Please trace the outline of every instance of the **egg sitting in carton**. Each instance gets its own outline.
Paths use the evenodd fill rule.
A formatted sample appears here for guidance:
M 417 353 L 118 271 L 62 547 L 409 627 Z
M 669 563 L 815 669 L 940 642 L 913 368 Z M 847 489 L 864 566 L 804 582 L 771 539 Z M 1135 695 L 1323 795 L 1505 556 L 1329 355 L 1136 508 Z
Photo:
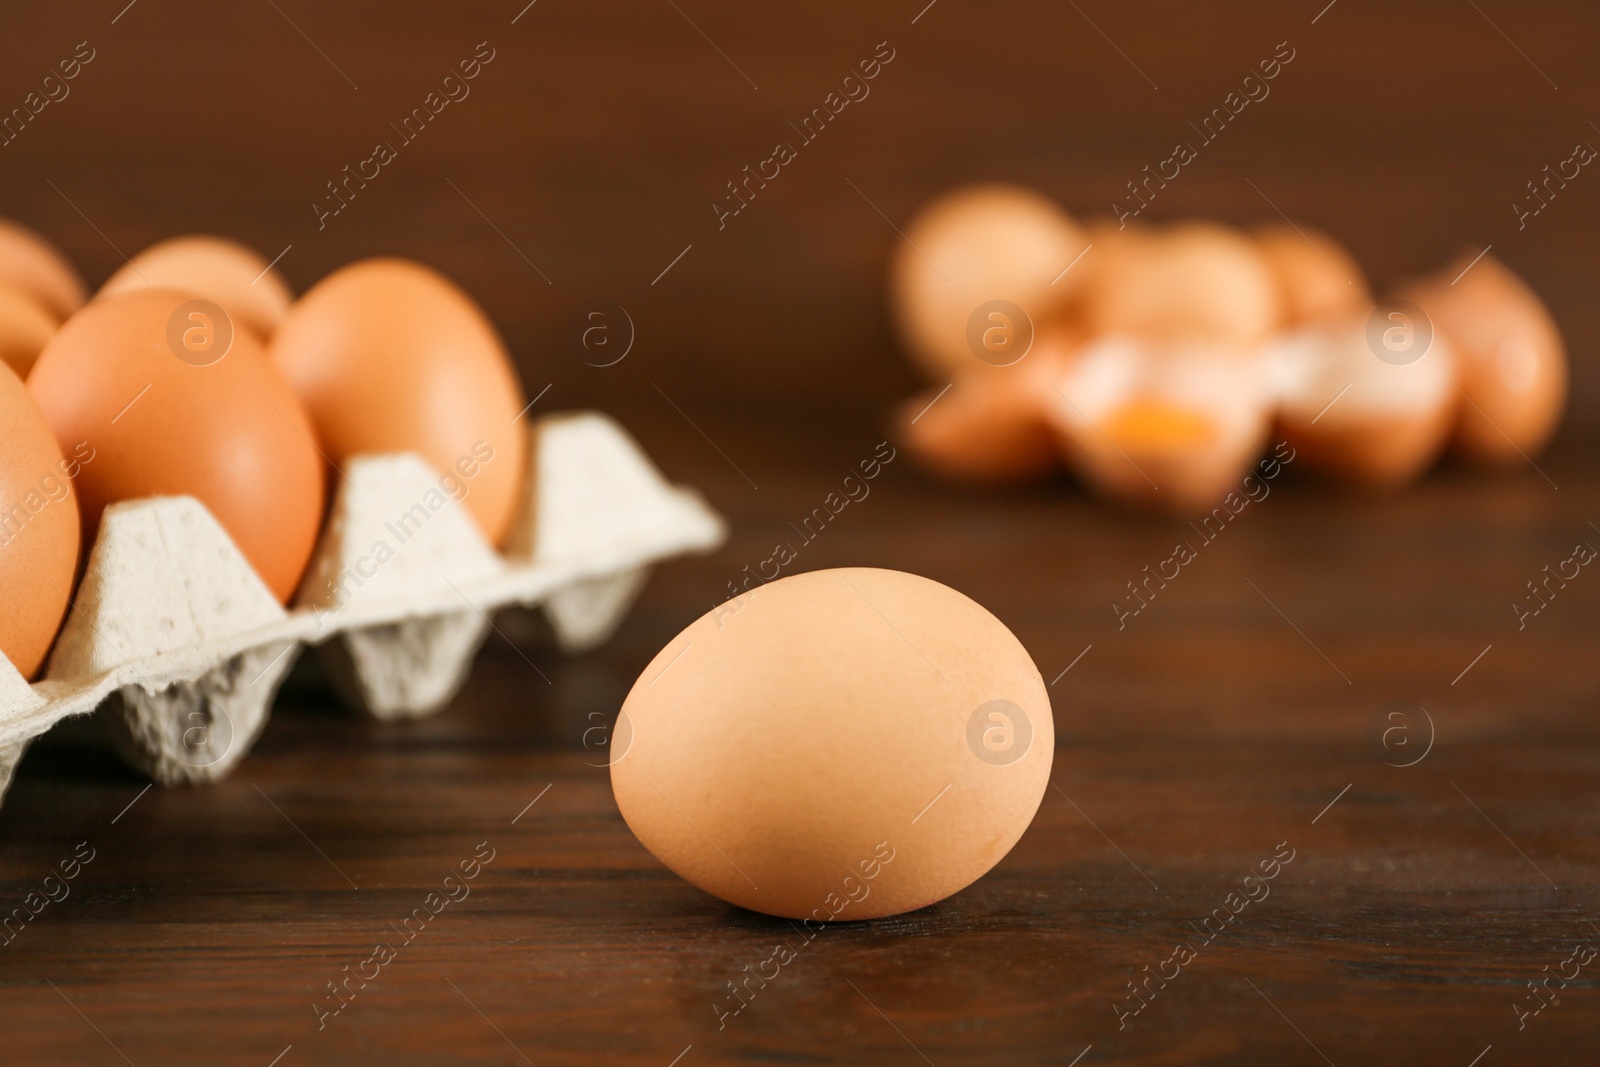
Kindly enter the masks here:
M 265 722 L 274 692 L 302 645 L 319 645 L 340 692 L 376 717 L 399 718 L 436 712 L 458 689 L 500 606 L 541 605 L 564 647 L 581 648 L 608 637 L 655 560 L 721 543 L 722 521 L 691 491 L 670 486 L 620 427 L 601 415 L 551 416 L 529 423 L 526 400 L 499 335 L 471 298 L 432 269 L 384 258 L 348 265 L 293 302 L 286 282 L 254 251 L 206 236 L 165 242 L 132 259 L 88 303 L 71 267 L 36 235 L 6 223 L 0 230 L 0 556 L 0 791 L 26 742 L 63 717 L 100 708 L 114 744 L 136 766 L 164 783 L 220 779 L 246 754 Z M 14 330 L 6 316 L 13 304 L 30 310 Z
M 1206 221 L 1157 226 L 1080 223 L 1039 193 L 1010 186 L 982 185 L 952 191 L 921 210 L 893 255 L 889 273 L 890 309 L 907 353 L 932 387 L 901 405 L 899 435 L 927 468 L 954 481 L 1010 484 L 1045 477 L 1063 465 L 1093 490 L 1143 509 L 1181 515 L 1213 507 L 1275 440 L 1286 442 L 1305 469 L 1358 487 L 1393 488 L 1417 480 L 1447 448 L 1470 463 L 1491 468 L 1521 462 L 1544 446 L 1558 423 L 1568 389 L 1564 345 L 1550 313 L 1532 290 L 1492 255 L 1468 255 L 1376 303 L 1354 258 L 1330 237 L 1305 225 L 1272 224 L 1248 233 Z

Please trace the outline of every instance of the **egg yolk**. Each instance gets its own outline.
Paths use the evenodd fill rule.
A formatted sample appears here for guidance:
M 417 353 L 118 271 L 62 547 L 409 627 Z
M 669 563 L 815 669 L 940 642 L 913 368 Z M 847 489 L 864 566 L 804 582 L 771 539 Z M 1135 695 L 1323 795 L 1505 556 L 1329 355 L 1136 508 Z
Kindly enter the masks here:
M 1106 434 L 1126 446 L 1141 450 L 1156 452 L 1182 451 L 1197 448 L 1209 443 L 1215 434 L 1215 424 L 1201 413 L 1158 400 L 1141 400 L 1128 403 L 1117 410 L 1104 427 Z

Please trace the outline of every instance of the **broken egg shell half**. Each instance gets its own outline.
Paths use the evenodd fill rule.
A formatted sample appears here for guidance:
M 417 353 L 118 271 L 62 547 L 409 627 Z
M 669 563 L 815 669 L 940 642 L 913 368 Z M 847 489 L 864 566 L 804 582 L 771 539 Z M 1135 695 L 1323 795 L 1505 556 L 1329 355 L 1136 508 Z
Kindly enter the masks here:
M 1395 489 L 1415 481 L 1435 462 L 1445 446 L 1457 412 L 1456 357 L 1449 340 L 1436 330 L 1424 354 L 1402 365 L 1378 357 L 1370 340 L 1372 315 L 1357 314 L 1308 327 L 1274 340 L 1267 349 L 1279 430 L 1308 470 L 1351 485 L 1374 489 Z
M 1568 392 L 1567 356 L 1561 334 L 1548 309 L 1531 288 L 1494 256 L 1486 254 L 1474 264 L 1467 254 L 1424 281 L 1403 288 L 1400 294 L 1426 310 L 1436 331 L 1450 340 L 1458 359 L 1458 384 L 1463 398 L 1452 441 L 1454 451 L 1471 462 L 1491 468 L 1521 464 L 1544 447 L 1559 423 Z
M 1049 412 L 1067 465 L 1092 489 L 1141 510 L 1173 515 L 1198 513 L 1214 505 L 1237 484 L 1264 447 L 1270 412 L 1266 375 L 1258 355 L 1234 347 L 1196 343 L 1160 343 L 1141 338 L 1113 337 L 1092 344 L 1052 385 Z
M 1018 484 L 1045 478 L 1060 467 L 1060 453 L 1048 414 L 1053 380 L 1077 353 L 1078 339 L 1060 330 L 1040 334 L 1028 356 L 1016 364 L 1003 367 L 985 366 L 957 378 L 942 389 L 930 389 L 902 403 L 895 417 L 896 434 L 917 462 L 932 473 L 953 481 L 977 485 Z

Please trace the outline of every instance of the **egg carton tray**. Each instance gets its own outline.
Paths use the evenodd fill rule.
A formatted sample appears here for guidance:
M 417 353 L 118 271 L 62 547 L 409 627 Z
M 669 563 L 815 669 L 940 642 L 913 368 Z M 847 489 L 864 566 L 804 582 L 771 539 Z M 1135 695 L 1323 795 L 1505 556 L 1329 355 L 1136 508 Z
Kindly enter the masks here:
M 97 711 L 122 758 L 163 785 L 220 780 L 244 758 L 264 728 L 277 688 L 304 647 L 314 646 L 344 700 L 382 720 L 416 718 L 437 712 L 458 692 L 499 607 L 540 606 L 564 651 L 593 647 L 612 635 L 657 560 L 720 545 L 725 524 L 695 491 L 669 484 L 626 431 L 605 415 L 582 413 L 545 417 L 531 426 L 527 484 L 503 554 L 489 546 L 463 504 L 445 489 L 438 472 L 413 453 L 353 457 L 344 466 L 324 530 L 292 609 L 281 606 L 206 507 L 191 497 L 161 497 L 121 503 L 106 509 L 81 584 L 40 682 L 30 685 L 0 653 L 0 799 L 28 742 L 65 718 Z

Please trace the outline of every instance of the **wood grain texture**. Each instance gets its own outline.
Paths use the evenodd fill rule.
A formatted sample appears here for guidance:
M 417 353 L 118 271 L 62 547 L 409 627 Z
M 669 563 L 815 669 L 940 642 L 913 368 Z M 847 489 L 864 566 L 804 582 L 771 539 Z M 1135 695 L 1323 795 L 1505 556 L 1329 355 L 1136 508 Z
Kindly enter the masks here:
M 1600 523 L 1594 465 L 1596 200 L 1585 173 L 1521 232 L 1509 203 L 1589 129 L 1596 12 L 1574 4 L 1333 4 L 1279 5 L 820 4 L 784 10 L 727 3 L 560 4 L 426 5 L 112 3 L 8 10 L 0 38 L 0 108 L 8 108 L 86 37 L 97 58 L 0 156 L 0 211 L 46 230 L 99 282 L 136 249 L 177 231 L 224 231 L 276 255 L 297 287 L 362 254 L 414 254 L 451 272 L 490 307 L 545 409 L 598 405 L 621 417 L 674 479 L 702 486 L 735 531 L 722 552 L 662 567 L 613 642 L 570 660 L 548 648 L 531 616 L 503 615 L 462 696 L 437 720 L 387 727 L 343 715 L 313 674 L 298 674 L 255 752 L 224 785 L 144 793 L 88 726 L 51 735 L 27 755 L 0 816 L 0 907 L 9 912 L 87 841 L 96 858 L 0 952 L 0 1062 L 70 1064 L 640 1064 L 1126 1064 L 1589 1063 L 1600 1005 L 1589 969 L 1519 1031 L 1515 1006 L 1582 941 L 1600 946 L 1600 775 L 1594 658 L 1600 579 L 1586 570 L 1520 631 L 1511 604 Z M 1059 744 L 1053 785 L 1030 832 L 990 876 L 949 901 L 895 920 L 830 928 L 720 1030 L 726 984 L 794 931 L 705 897 L 653 862 L 621 823 L 586 730 L 610 721 L 637 672 L 881 441 L 887 403 L 911 387 L 881 309 L 882 258 L 915 205 L 953 180 L 1000 176 L 1035 182 L 1081 213 L 1106 213 L 1127 181 L 1286 38 L 1299 54 L 1275 85 L 1150 211 L 1254 221 L 1280 207 L 1342 236 L 1380 282 L 1434 266 L 1464 246 L 1490 243 L 1547 295 L 1573 346 L 1578 403 L 1553 454 L 1502 478 L 1445 468 L 1408 495 L 1371 499 L 1284 478 L 1120 631 L 1111 605 L 1186 532 L 1182 525 L 1126 518 L 1061 483 L 1000 495 L 948 490 L 900 458 L 799 556 L 795 566 L 889 565 L 943 580 L 986 604 L 1017 632 L 1051 685 Z M 872 91 L 720 233 L 710 201 L 882 39 L 898 50 Z M 486 38 L 498 51 L 471 91 L 320 232 L 311 205 L 336 174 Z M 321 1030 L 314 1006 L 483 842 L 495 851 L 466 900 L 448 906 Z M 1296 858 L 1120 1031 L 1129 990 L 1284 841 Z M 622 304 L 637 323 L 637 348 L 614 368 L 584 365 L 569 330 L 599 300 Z
M 1600 589 L 1585 572 L 1519 633 L 1510 604 L 1525 581 L 1583 537 L 1596 484 L 1582 453 L 1559 453 L 1543 465 L 1561 491 L 1530 471 L 1498 481 L 1447 470 L 1404 498 L 1367 499 L 1283 481 L 1120 632 L 1110 603 L 1183 527 L 1122 518 L 1061 483 L 1005 495 L 954 493 L 923 480 L 902 456 L 809 546 L 796 565 L 879 564 L 924 572 L 978 597 L 1015 629 L 1049 681 L 1092 646 L 1051 688 L 1060 743 L 1053 783 L 1030 832 L 991 875 L 947 902 L 891 921 L 835 926 L 804 946 L 789 926 L 708 899 L 653 862 L 619 820 L 590 727 L 607 724 L 645 661 L 825 492 L 846 462 L 875 445 L 872 409 L 855 408 L 822 425 L 774 416 L 760 432 L 709 421 L 702 426 L 761 486 L 755 491 L 681 418 L 635 420 L 645 443 L 734 519 L 735 538 L 718 554 L 663 567 L 616 640 L 570 661 L 544 646 L 531 616 L 505 615 L 461 698 L 437 720 L 388 728 L 340 714 L 313 677 L 297 676 L 257 750 L 224 785 L 145 793 L 85 729 L 50 736 L 26 758 L 0 819 L 1 888 L 17 904 L 81 840 L 97 850 L 63 902 L 50 904 L 0 955 L 7 1062 L 118 1063 L 108 1038 L 134 1063 L 265 1064 L 290 1044 L 284 1063 L 524 1062 L 633 1064 L 710 1063 L 1064 1064 L 1093 1044 L 1083 1063 L 1296 1063 L 1335 1062 L 1467 1063 L 1490 1043 L 1499 1062 L 1576 1062 L 1596 1031 L 1593 981 L 1586 973 L 1519 1033 L 1514 1006 L 1582 940 L 1595 945 L 1597 766 L 1592 648 Z M 448 907 L 321 1031 L 314 1005 L 485 840 L 496 853 L 463 901 Z M 1283 841 L 1295 854 L 1270 887 L 1119 1032 L 1127 982 L 1158 966 Z M 798 959 L 721 1029 L 727 983 L 785 940 Z

